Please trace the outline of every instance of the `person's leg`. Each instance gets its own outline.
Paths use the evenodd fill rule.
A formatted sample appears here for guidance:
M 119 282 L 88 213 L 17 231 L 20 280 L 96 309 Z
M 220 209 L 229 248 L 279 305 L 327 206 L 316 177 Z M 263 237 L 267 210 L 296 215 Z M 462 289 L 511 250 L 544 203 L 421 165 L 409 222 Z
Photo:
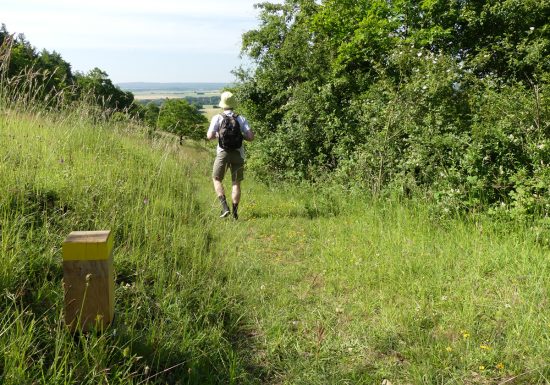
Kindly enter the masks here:
M 240 181 L 234 181 L 232 187 L 232 202 L 233 204 L 237 204 L 240 202 L 241 190 L 240 185 Z
M 224 196 L 225 194 L 223 185 L 222 181 L 215 177 L 213 179 L 214 188 L 216 193 L 218 197 Z
M 234 219 L 238 219 L 238 207 L 240 200 L 241 193 L 240 182 L 238 181 L 234 181 L 232 185 L 232 214 Z
M 240 184 L 244 177 L 243 166 L 244 168 L 244 161 L 240 155 L 240 153 L 236 153 L 234 158 L 231 163 L 232 183 L 232 213 L 234 219 L 238 219 L 238 206 L 240 201 L 241 195 L 241 188 Z
M 220 202 L 222 206 L 222 209 L 220 217 L 227 217 L 230 213 L 229 208 L 226 199 L 223 184 L 223 180 L 225 172 L 227 165 L 227 160 L 224 152 L 218 154 L 214 163 L 213 169 L 213 173 L 212 177 L 215 191 Z

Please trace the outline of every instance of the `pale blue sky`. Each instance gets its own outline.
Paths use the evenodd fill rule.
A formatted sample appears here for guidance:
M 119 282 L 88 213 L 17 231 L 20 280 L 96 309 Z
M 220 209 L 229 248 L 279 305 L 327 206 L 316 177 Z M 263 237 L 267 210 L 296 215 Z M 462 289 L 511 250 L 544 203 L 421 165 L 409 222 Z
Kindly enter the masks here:
M 4 23 L 10 33 L 24 33 L 28 41 L 38 49 L 55 50 L 78 71 L 86 72 L 95 66 L 105 70 L 114 83 L 135 81 L 158 82 L 230 82 L 234 80 L 231 70 L 242 64 L 239 57 L 242 33 L 258 26 L 258 11 L 253 6 L 258 0 L 234 0 L 230 1 L 212 0 L 148 0 L 0 0 L 0 23 Z

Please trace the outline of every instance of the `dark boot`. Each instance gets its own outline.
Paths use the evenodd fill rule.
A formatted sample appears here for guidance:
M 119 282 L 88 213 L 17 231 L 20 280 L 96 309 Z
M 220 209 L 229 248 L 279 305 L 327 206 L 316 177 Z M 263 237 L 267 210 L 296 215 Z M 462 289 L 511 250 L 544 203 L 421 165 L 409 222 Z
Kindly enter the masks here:
M 233 203 L 232 208 L 232 215 L 235 220 L 238 219 L 238 203 Z
M 226 199 L 225 195 L 223 195 L 218 197 L 222 206 L 222 208 L 220 218 L 224 218 L 227 217 L 230 213 L 230 212 Z

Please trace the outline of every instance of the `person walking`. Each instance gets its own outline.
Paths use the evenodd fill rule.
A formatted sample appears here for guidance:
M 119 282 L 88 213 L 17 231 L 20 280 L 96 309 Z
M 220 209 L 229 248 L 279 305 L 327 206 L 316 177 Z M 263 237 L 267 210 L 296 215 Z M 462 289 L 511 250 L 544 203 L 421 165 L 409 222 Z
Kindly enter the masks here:
M 219 106 L 223 108 L 223 112 L 213 117 L 210 124 L 207 134 L 207 140 L 213 140 L 218 139 L 217 154 L 214 162 L 212 175 L 214 188 L 222 207 L 220 218 L 228 217 L 232 212 L 233 219 L 238 219 L 238 210 L 241 194 L 241 183 L 244 178 L 244 166 L 245 156 L 243 144 L 243 140 L 250 141 L 254 140 L 254 133 L 251 129 L 246 119 L 242 116 L 235 113 L 234 110 L 237 104 L 235 96 L 230 92 L 226 91 L 221 94 L 221 99 Z M 223 185 L 222 184 L 227 168 L 231 170 L 232 186 L 232 211 L 230 212 L 227 202 Z

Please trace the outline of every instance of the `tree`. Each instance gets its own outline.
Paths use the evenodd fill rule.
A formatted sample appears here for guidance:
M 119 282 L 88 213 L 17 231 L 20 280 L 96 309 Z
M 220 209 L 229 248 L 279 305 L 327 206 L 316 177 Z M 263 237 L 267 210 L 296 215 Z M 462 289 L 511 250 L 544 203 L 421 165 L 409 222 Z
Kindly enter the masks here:
M 208 122 L 206 118 L 195 105 L 190 105 L 185 99 L 167 99 L 161 106 L 158 117 L 158 128 L 174 134 L 178 136 L 180 144 L 183 144 L 184 137 L 191 139 L 197 140 L 205 136 L 204 127 Z
M 150 102 L 145 106 L 144 119 L 145 124 L 152 128 L 156 128 L 160 110 L 159 106 L 152 102 Z
M 547 97 L 550 84 L 550 0 L 523 0 L 286 0 L 278 4 L 260 2 L 260 27 L 244 33 L 242 51 L 255 65 L 235 71 L 240 82 L 237 89 L 242 111 L 254 125 L 259 139 L 249 154 L 250 167 L 261 179 L 315 179 L 333 173 L 344 183 L 358 183 L 377 192 L 388 186 L 406 185 L 415 188 L 434 188 L 433 195 L 452 202 L 459 193 L 471 207 L 478 202 L 504 202 L 527 191 L 534 194 L 531 201 L 539 202 L 541 193 L 532 186 L 549 185 L 550 179 L 539 168 L 550 164 L 550 154 L 547 150 L 550 132 Z
M 96 67 L 86 74 L 78 72 L 75 75 L 75 80 L 80 96 L 81 97 L 90 98 L 101 107 L 107 110 L 116 111 L 127 111 L 131 109 L 134 99 L 132 92 L 124 92 L 119 87 L 115 86 L 109 78 L 107 73 Z
M 63 101 L 68 101 L 71 97 L 71 93 L 61 92 L 74 84 L 74 80 L 70 64 L 63 59 L 60 54 L 54 51 L 50 53 L 50 52 L 44 49 L 39 54 L 35 62 L 35 66 L 39 69 L 42 76 L 41 80 L 43 85 L 42 92 L 44 94 L 43 99 L 48 99 L 47 95 L 52 96 L 62 96 Z M 52 100 L 58 100 L 56 98 Z
M 60 54 L 55 51 L 51 52 L 45 49 L 39 52 L 28 42 L 23 34 L 15 35 L 8 32 L 5 24 L 0 24 L 0 69 L 2 78 L 8 80 L 9 89 L 20 101 L 22 97 L 28 101 L 37 102 L 50 108 L 59 108 L 79 99 L 83 99 L 100 107 L 101 114 L 105 117 L 110 117 L 116 112 L 130 115 L 135 118 L 143 119 L 144 110 L 134 102 L 134 97 L 132 93 L 123 91 L 112 83 L 106 72 L 96 68 L 85 74 L 79 72 L 73 73 L 70 64 L 63 59 Z

